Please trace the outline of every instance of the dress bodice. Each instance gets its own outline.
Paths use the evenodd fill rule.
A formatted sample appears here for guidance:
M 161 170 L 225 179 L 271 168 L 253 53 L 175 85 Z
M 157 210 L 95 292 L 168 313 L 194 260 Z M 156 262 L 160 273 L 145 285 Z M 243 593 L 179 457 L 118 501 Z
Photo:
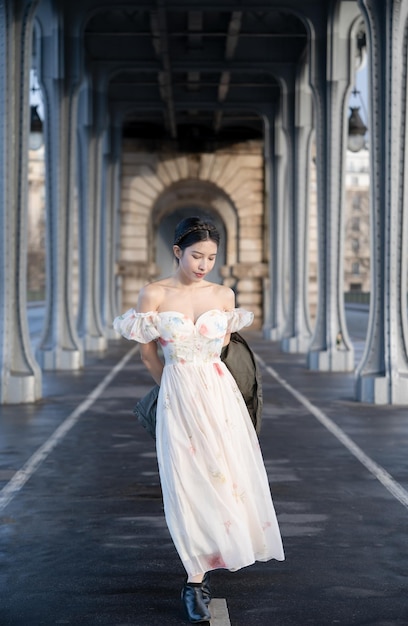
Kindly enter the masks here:
M 128 339 L 144 343 L 155 340 L 159 342 L 162 348 L 166 364 L 183 363 L 211 362 L 219 359 L 221 352 L 225 335 L 230 332 L 234 332 L 251 324 L 254 316 L 251 312 L 238 308 L 231 311 L 224 311 L 217 309 L 208 310 L 199 316 L 195 322 L 180 312 L 172 311 L 138 313 L 133 308 L 114 320 L 114 328 Z

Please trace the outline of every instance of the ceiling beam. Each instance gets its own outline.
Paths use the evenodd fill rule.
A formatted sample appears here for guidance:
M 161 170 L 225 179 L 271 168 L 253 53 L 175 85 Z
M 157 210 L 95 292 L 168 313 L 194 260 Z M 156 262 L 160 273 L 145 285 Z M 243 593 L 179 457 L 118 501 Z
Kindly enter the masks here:
M 196 50 L 202 48 L 202 39 L 203 17 L 202 11 L 188 11 L 188 46 L 190 50 Z M 187 87 L 189 91 L 198 91 L 200 86 L 200 71 L 192 71 L 187 73 L 188 85 Z
M 248 75 L 255 75 L 265 73 L 269 73 L 275 76 L 281 75 L 284 68 L 292 67 L 295 62 L 290 60 L 276 61 L 255 60 L 252 62 L 219 60 L 220 61 L 208 61 L 206 58 L 200 61 L 184 59 L 172 61 L 172 73 L 193 71 L 211 73 L 226 71 L 233 73 L 245 73 Z M 110 73 L 124 71 L 138 73 L 157 72 L 164 68 L 160 63 L 153 61 L 141 61 L 129 59 L 128 60 L 112 61 L 109 59 L 98 59 L 91 64 L 95 67 L 98 67 L 102 69 L 107 68 Z
M 231 14 L 228 27 L 225 51 L 225 59 L 230 62 L 234 57 L 242 22 L 242 11 L 235 11 Z M 218 101 L 223 102 L 226 100 L 230 85 L 231 73 L 230 71 L 223 71 L 221 74 L 218 90 Z M 221 128 L 222 120 L 222 112 L 218 110 L 214 120 L 214 129 L 216 133 Z
M 92 38 L 97 39 L 109 37 L 110 38 L 144 38 L 151 39 L 152 35 L 151 31 L 98 31 L 86 30 L 85 34 L 87 38 Z M 240 32 L 239 39 L 273 39 L 277 40 L 281 39 L 286 40 L 307 40 L 307 33 L 285 33 L 287 32 L 278 33 Z M 227 36 L 224 31 L 216 32 L 206 31 L 202 31 L 198 34 L 189 34 L 184 31 L 174 31 L 168 33 L 168 39 L 179 38 L 187 38 L 192 41 L 194 37 L 200 38 L 202 46 L 202 38 L 214 38 L 221 39 Z
M 153 43 L 156 53 L 161 61 L 162 65 L 162 71 L 160 71 L 158 76 L 159 80 L 160 93 L 162 98 L 166 105 L 168 124 L 170 134 L 173 139 L 177 138 L 177 128 L 172 87 L 172 74 L 167 33 L 167 25 L 166 12 L 163 6 L 163 0 L 157 0 L 157 9 L 151 11 L 151 26 L 153 39 Z
M 273 101 L 269 100 L 254 102 L 252 98 L 246 101 L 232 102 L 228 104 L 220 104 L 214 101 L 207 101 L 197 100 L 195 103 L 190 100 L 186 101 L 177 101 L 175 106 L 177 110 L 185 111 L 193 109 L 198 112 L 215 111 L 219 109 L 225 112 L 232 113 L 236 111 L 243 112 L 253 112 L 262 111 L 269 107 Z M 153 100 L 141 102 L 131 102 L 121 99 L 111 99 L 112 104 L 119 105 L 130 110 L 145 112 L 154 111 L 164 111 L 166 104 L 158 100 Z
M 188 41 L 188 45 L 190 49 L 196 49 L 202 47 L 202 37 L 203 19 L 203 15 L 202 11 L 189 11 L 187 19 L 188 25 L 188 32 L 183 34 L 185 37 L 187 33 Z

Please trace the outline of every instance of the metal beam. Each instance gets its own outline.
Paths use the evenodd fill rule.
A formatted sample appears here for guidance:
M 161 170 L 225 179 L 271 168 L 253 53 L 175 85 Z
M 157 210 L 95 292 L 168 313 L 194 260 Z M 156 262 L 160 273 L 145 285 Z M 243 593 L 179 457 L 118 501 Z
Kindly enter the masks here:
M 201 61 L 184 59 L 172 61 L 172 72 L 186 72 L 193 71 L 211 73 L 226 71 L 233 73 L 240 73 L 255 74 L 270 73 L 276 76 L 281 74 L 284 67 L 291 67 L 295 64 L 294 61 L 275 61 L 255 60 L 252 62 L 218 60 L 220 61 L 208 61 L 208 58 Z M 158 72 L 162 69 L 162 65 L 158 62 L 154 61 L 141 61 L 129 59 L 128 60 L 112 61 L 109 57 L 105 60 L 94 60 L 91 65 L 96 68 L 107 69 L 111 74 L 126 70 L 130 70 L 136 73 Z
M 188 11 L 188 45 L 190 49 L 196 50 L 202 47 L 202 38 L 203 16 L 202 11 Z M 189 91 L 198 91 L 200 87 L 200 71 L 192 71 L 187 73 L 188 85 L 187 87 Z
M 151 38 L 152 34 L 150 31 L 96 31 L 86 30 L 85 33 L 86 37 L 98 38 L 107 37 L 119 38 L 130 37 Z M 263 33 L 255 32 L 240 32 L 239 38 L 268 39 L 282 39 L 286 40 L 291 39 L 307 39 L 307 33 L 275 33 L 267 32 Z M 200 31 L 199 35 L 200 39 L 205 38 L 225 38 L 227 34 L 223 31 Z M 196 36 L 185 31 L 173 31 L 168 33 L 168 39 L 172 38 L 192 37 Z
M 225 54 L 225 58 L 228 62 L 233 59 L 238 41 L 242 20 L 242 12 L 238 11 L 234 11 L 231 15 L 228 27 Z M 231 71 L 223 71 L 220 78 L 220 83 L 218 89 L 218 101 L 223 103 L 226 99 L 228 94 L 231 76 Z M 222 123 L 222 113 L 219 109 L 216 114 L 214 122 L 214 128 L 217 133 L 220 128 Z
M 158 9 L 151 12 L 151 25 L 154 45 L 156 52 L 161 60 L 163 71 L 158 74 L 161 96 L 166 105 L 169 130 L 171 137 L 175 139 L 177 136 L 177 126 L 175 116 L 174 103 L 172 87 L 172 74 L 167 33 L 167 25 L 166 12 L 163 6 L 163 0 L 158 0 Z

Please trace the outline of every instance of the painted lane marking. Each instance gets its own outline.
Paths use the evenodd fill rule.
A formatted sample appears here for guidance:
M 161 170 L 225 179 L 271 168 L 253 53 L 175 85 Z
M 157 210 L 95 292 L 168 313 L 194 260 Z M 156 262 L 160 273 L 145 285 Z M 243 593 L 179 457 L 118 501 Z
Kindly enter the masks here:
M 213 598 L 210 603 L 211 621 L 211 626 L 232 626 L 229 618 L 229 614 L 226 601 L 224 598 Z
M 401 484 L 396 481 L 385 469 L 374 461 L 338 426 L 322 411 L 308 400 L 303 394 L 294 388 L 271 367 L 266 365 L 262 358 L 255 354 L 257 360 L 275 380 L 279 383 L 311 413 L 315 416 L 318 421 L 337 438 L 366 469 L 404 506 L 408 509 L 408 493 Z
M 120 360 L 106 376 L 85 399 L 60 425 L 49 438 L 28 460 L 21 469 L 16 472 L 8 483 L 3 488 L 0 492 L 0 512 L 4 510 L 18 492 L 27 482 L 52 451 L 72 428 L 83 414 L 100 396 L 120 371 L 128 362 L 139 348 L 137 344 Z

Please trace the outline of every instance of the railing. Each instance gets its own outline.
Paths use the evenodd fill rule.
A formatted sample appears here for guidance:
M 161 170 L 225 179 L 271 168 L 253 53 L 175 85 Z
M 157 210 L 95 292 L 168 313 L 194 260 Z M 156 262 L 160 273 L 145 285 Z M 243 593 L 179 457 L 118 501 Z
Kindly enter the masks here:
M 363 304 L 370 305 L 370 292 L 349 291 L 344 293 L 344 300 L 347 305 L 351 303 L 356 304 Z

